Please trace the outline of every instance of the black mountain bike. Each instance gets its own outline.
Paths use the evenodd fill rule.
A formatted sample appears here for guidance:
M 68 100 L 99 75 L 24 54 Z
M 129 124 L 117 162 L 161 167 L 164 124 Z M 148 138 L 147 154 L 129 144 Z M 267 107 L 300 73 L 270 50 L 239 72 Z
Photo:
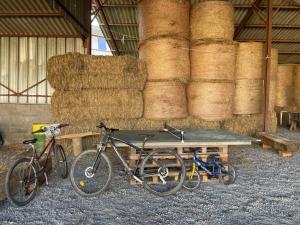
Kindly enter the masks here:
M 97 128 L 104 129 L 104 134 L 100 142 L 100 147 L 96 150 L 87 150 L 80 154 L 74 161 L 71 168 L 70 175 L 71 183 L 77 193 L 82 196 L 89 197 L 98 195 L 107 189 L 112 179 L 112 167 L 111 162 L 105 153 L 106 148 L 109 144 L 120 160 L 129 176 L 138 182 L 143 184 L 144 188 L 155 195 L 162 196 L 172 195 L 181 189 L 185 178 L 185 167 L 182 158 L 175 152 L 171 149 L 160 149 L 151 151 L 147 156 L 143 154 L 146 141 L 155 135 L 139 134 L 145 138 L 141 148 L 134 145 L 124 140 L 122 140 L 114 136 L 114 132 L 118 131 L 118 129 L 108 128 L 102 123 Z M 139 154 L 137 162 L 134 168 L 130 168 L 126 161 L 119 152 L 115 142 L 121 142 L 136 150 Z
M 64 150 L 62 146 L 56 143 L 55 137 L 60 135 L 60 128 L 67 126 L 67 124 L 55 124 L 43 127 L 39 130 L 32 133 L 36 133 L 45 132 L 46 137 L 51 138 L 49 142 L 44 149 L 40 155 L 38 155 L 35 149 L 34 145 L 38 139 L 27 140 L 22 143 L 29 146 L 27 151 L 32 151 L 33 153 L 32 157 L 19 159 L 14 164 L 9 170 L 6 176 L 5 186 L 7 197 L 10 201 L 12 203 L 17 206 L 24 206 L 30 202 L 35 196 L 37 191 L 40 180 L 43 176 L 47 185 L 48 181 L 46 170 L 50 159 L 51 161 L 50 153 L 53 152 L 55 157 L 55 161 L 58 173 L 63 179 L 67 177 L 68 173 L 67 162 Z

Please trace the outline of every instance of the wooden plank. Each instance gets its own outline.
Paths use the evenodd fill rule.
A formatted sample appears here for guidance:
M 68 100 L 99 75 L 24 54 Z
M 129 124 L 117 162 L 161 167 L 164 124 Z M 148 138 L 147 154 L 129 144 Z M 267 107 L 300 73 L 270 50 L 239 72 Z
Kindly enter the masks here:
M 298 151 L 300 145 L 295 142 L 286 138 L 274 134 L 263 132 L 259 132 L 258 134 L 257 132 L 257 137 L 261 139 L 263 147 L 266 148 L 267 148 L 271 147 L 277 149 L 280 155 L 283 156 L 290 156 L 297 151 Z
M 95 132 L 84 132 L 86 133 L 71 134 L 63 135 L 56 138 L 58 140 L 66 139 L 81 138 L 91 136 L 99 136 L 102 134 Z

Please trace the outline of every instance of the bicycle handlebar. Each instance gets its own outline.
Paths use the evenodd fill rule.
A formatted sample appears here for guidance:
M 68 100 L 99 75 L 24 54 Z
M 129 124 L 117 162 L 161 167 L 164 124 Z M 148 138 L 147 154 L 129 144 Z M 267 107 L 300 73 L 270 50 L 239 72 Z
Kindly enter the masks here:
M 106 126 L 103 122 L 99 122 L 101 123 L 95 127 L 97 127 L 101 129 L 102 128 L 106 129 L 104 130 L 107 131 L 114 132 L 115 131 L 119 131 L 119 129 L 111 128 L 106 127 Z
M 32 132 L 32 134 L 41 133 L 47 131 L 47 126 L 46 126 L 44 127 L 43 127 L 40 129 L 36 131 Z M 60 124 L 54 129 L 60 128 L 58 129 L 69 126 L 69 124 Z

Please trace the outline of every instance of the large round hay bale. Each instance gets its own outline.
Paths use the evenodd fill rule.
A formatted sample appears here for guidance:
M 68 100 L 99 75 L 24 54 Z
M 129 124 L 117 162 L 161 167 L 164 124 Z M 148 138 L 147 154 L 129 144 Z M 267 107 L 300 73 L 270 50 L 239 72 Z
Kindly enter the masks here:
M 276 100 L 275 105 L 279 107 L 285 107 L 291 104 L 293 99 L 293 89 L 294 69 L 294 65 L 290 64 L 279 64 L 278 67 L 277 77 L 276 86 Z
M 272 47 L 271 56 L 271 65 L 270 80 L 269 97 L 269 109 L 274 110 L 276 99 L 276 83 L 278 68 L 278 50 L 273 48 Z
M 232 44 L 218 42 L 220 43 L 208 43 L 198 44 L 191 47 L 190 60 L 191 58 L 191 80 L 207 79 L 230 80 L 234 80 L 235 76 L 236 54 L 236 43 L 230 43 Z
M 190 23 L 191 35 L 191 40 L 201 40 L 205 39 L 222 40 L 233 40 L 234 30 L 234 10 L 232 4 L 228 2 L 222 1 L 205 1 L 193 5 L 191 11 Z
M 261 80 L 252 80 L 245 79 L 241 80 L 236 80 L 236 84 L 234 100 L 234 114 L 242 115 L 249 114 L 256 114 L 261 113 L 262 109 L 263 95 L 263 81 Z
M 223 82 L 204 82 L 190 82 L 187 89 L 188 102 L 188 106 L 189 114 L 195 117 L 203 119 L 209 121 L 215 121 L 227 119 L 232 117 L 232 105 L 234 90 L 234 83 L 228 82 L 229 83 Z
M 244 42 L 239 44 L 237 52 L 236 69 L 236 79 L 263 79 L 263 68 L 264 58 L 263 47 L 263 43 L 259 42 Z
M 294 101 L 297 107 L 300 107 L 300 65 L 296 65 L 298 66 L 295 66 L 294 83 Z
M 189 1 L 185 0 L 141 0 L 138 4 L 138 11 L 139 33 L 139 40 L 143 41 L 151 37 L 170 35 L 176 35 L 176 36 L 188 39 L 189 37 L 189 11 L 190 5 Z
M 162 82 L 147 82 L 144 91 L 144 117 L 148 119 L 170 119 L 183 118 L 187 116 L 187 103 L 186 98 L 185 85 L 179 82 L 171 81 L 164 81 Z
M 184 39 L 178 39 L 167 37 L 162 38 L 157 38 L 149 39 L 141 43 L 139 50 L 139 55 L 140 59 L 145 61 L 147 66 L 148 76 L 148 80 L 179 80 L 185 82 L 189 80 L 190 74 L 189 48 L 189 42 Z

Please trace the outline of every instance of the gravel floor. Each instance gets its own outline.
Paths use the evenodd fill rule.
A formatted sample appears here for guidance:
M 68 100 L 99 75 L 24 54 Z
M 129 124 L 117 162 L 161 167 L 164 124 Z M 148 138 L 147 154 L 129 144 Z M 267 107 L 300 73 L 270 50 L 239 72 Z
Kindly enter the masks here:
M 300 224 L 300 151 L 293 158 L 281 158 L 273 150 L 263 150 L 254 145 L 250 147 L 236 147 L 230 149 L 230 157 L 238 172 L 238 177 L 235 184 L 228 186 L 224 186 L 215 182 L 203 184 L 199 190 L 192 192 L 182 190 L 177 195 L 164 198 L 157 197 L 144 190 L 139 186 L 130 186 L 118 171 L 120 165 L 114 164 L 114 175 L 110 190 L 98 197 L 88 199 L 77 196 L 73 190 L 68 179 L 62 181 L 57 178 L 50 179 L 50 185 L 41 187 L 34 201 L 22 208 L 15 208 L 6 201 L 0 202 L 0 224 L 124 224 L 227 224 Z M 289 132 L 284 129 L 279 129 L 280 134 L 300 142 L 300 132 Z

